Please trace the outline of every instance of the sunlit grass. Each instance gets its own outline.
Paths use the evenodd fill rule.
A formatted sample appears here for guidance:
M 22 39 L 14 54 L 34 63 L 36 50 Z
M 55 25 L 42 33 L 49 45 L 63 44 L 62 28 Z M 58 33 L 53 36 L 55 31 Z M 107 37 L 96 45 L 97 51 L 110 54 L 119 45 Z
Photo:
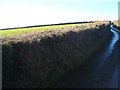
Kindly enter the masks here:
M 77 25 L 83 25 L 86 23 L 82 24 L 74 24 L 62 25 L 48 26 L 37 27 L 23 28 L 14 29 L 6 30 L 1 30 L 0 33 L 2 33 L 1 37 L 2 35 L 2 38 L 10 38 L 15 37 L 13 38 L 17 37 L 21 37 L 22 35 L 34 33 L 45 31 L 50 30 L 54 30 L 63 29 L 61 28 L 66 29 L 67 29 L 71 27 L 75 27 Z
M 117 27 L 120 27 L 120 20 L 116 20 L 112 22 L 114 23 Z

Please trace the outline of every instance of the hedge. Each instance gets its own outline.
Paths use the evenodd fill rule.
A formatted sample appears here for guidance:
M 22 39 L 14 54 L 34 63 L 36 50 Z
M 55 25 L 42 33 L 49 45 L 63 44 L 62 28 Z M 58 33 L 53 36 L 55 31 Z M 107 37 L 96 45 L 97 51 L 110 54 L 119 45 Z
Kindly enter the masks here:
M 53 30 L 47 31 L 31 34 L 25 35 L 24 37 L 18 38 L 2 38 L 1 43 L 2 41 L 2 82 L 3 88 L 20 88 L 18 87 L 25 88 L 41 88 L 50 87 L 53 85 L 68 72 L 72 69 L 76 68 L 80 65 L 89 60 L 90 57 L 99 49 L 103 46 L 111 39 L 112 35 L 111 31 L 110 30 L 110 25 L 108 21 L 103 21 L 105 22 L 97 22 L 84 25 L 80 26 L 78 25 L 74 28 L 70 28 L 66 30 L 63 29 L 59 30 Z

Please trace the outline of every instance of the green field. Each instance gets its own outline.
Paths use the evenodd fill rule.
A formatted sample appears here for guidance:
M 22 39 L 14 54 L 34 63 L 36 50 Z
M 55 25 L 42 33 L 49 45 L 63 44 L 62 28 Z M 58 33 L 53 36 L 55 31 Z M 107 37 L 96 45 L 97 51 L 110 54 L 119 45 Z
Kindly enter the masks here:
M 51 30 L 56 30 L 60 29 L 58 30 L 63 29 L 67 29 L 72 27 L 76 27 L 78 25 L 85 25 L 85 23 L 83 24 L 74 24 L 62 25 L 48 26 L 37 27 L 23 28 L 14 29 L 6 30 L 1 30 L 0 32 L 2 35 L 1 34 L 2 38 L 11 38 L 20 37 L 26 34 L 36 33 L 39 32 Z

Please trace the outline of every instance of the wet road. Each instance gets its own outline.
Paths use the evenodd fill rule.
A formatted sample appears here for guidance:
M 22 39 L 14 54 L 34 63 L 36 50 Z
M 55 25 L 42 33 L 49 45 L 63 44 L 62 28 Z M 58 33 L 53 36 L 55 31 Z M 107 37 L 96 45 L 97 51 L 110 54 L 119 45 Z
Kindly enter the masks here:
M 72 71 L 62 79 L 59 81 L 60 82 L 53 87 L 58 88 L 118 88 L 118 67 L 120 63 L 118 61 L 118 53 L 120 49 L 119 47 L 118 47 L 120 43 L 118 43 L 119 38 L 119 34 L 112 26 L 111 24 L 111 31 L 113 34 L 112 40 L 110 42 L 107 47 L 106 47 L 102 50 L 96 55 L 92 59 L 91 57 L 90 62 L 86 62 L 85 64 L 81 66 L 77 69 L 73 71 Z

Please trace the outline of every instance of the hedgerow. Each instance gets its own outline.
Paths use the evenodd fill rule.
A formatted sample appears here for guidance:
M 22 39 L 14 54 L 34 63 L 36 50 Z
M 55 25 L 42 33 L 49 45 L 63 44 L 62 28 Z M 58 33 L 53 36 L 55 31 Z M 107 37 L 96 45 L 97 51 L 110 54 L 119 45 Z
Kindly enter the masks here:
M 75 27 L 71 27 L 67 29 L 62 28 L 57 30 L 50 30 L 42 32 L 32 33 L 34 34 L 28 34 L 24 35 L 19 38 L 3 38 L 1 39 L 2 49 L 2 72 L 3 84 L 3 88 L 10 87 L 32 87 L 34 88 L 39 87 L 41 88 L 46 87 L 50 87 L 53 85 L 68 72 L 72 69 L 76 68 L 80 65 L 87 61 L 89 61 L 89 58 L 99 49 L 103 46 L 111 39 L 112 35 L 110 31 L 110 26 L 109 21 L 106 21 L 102 22 L 96 22 L 84 25 L 76 25 Z

